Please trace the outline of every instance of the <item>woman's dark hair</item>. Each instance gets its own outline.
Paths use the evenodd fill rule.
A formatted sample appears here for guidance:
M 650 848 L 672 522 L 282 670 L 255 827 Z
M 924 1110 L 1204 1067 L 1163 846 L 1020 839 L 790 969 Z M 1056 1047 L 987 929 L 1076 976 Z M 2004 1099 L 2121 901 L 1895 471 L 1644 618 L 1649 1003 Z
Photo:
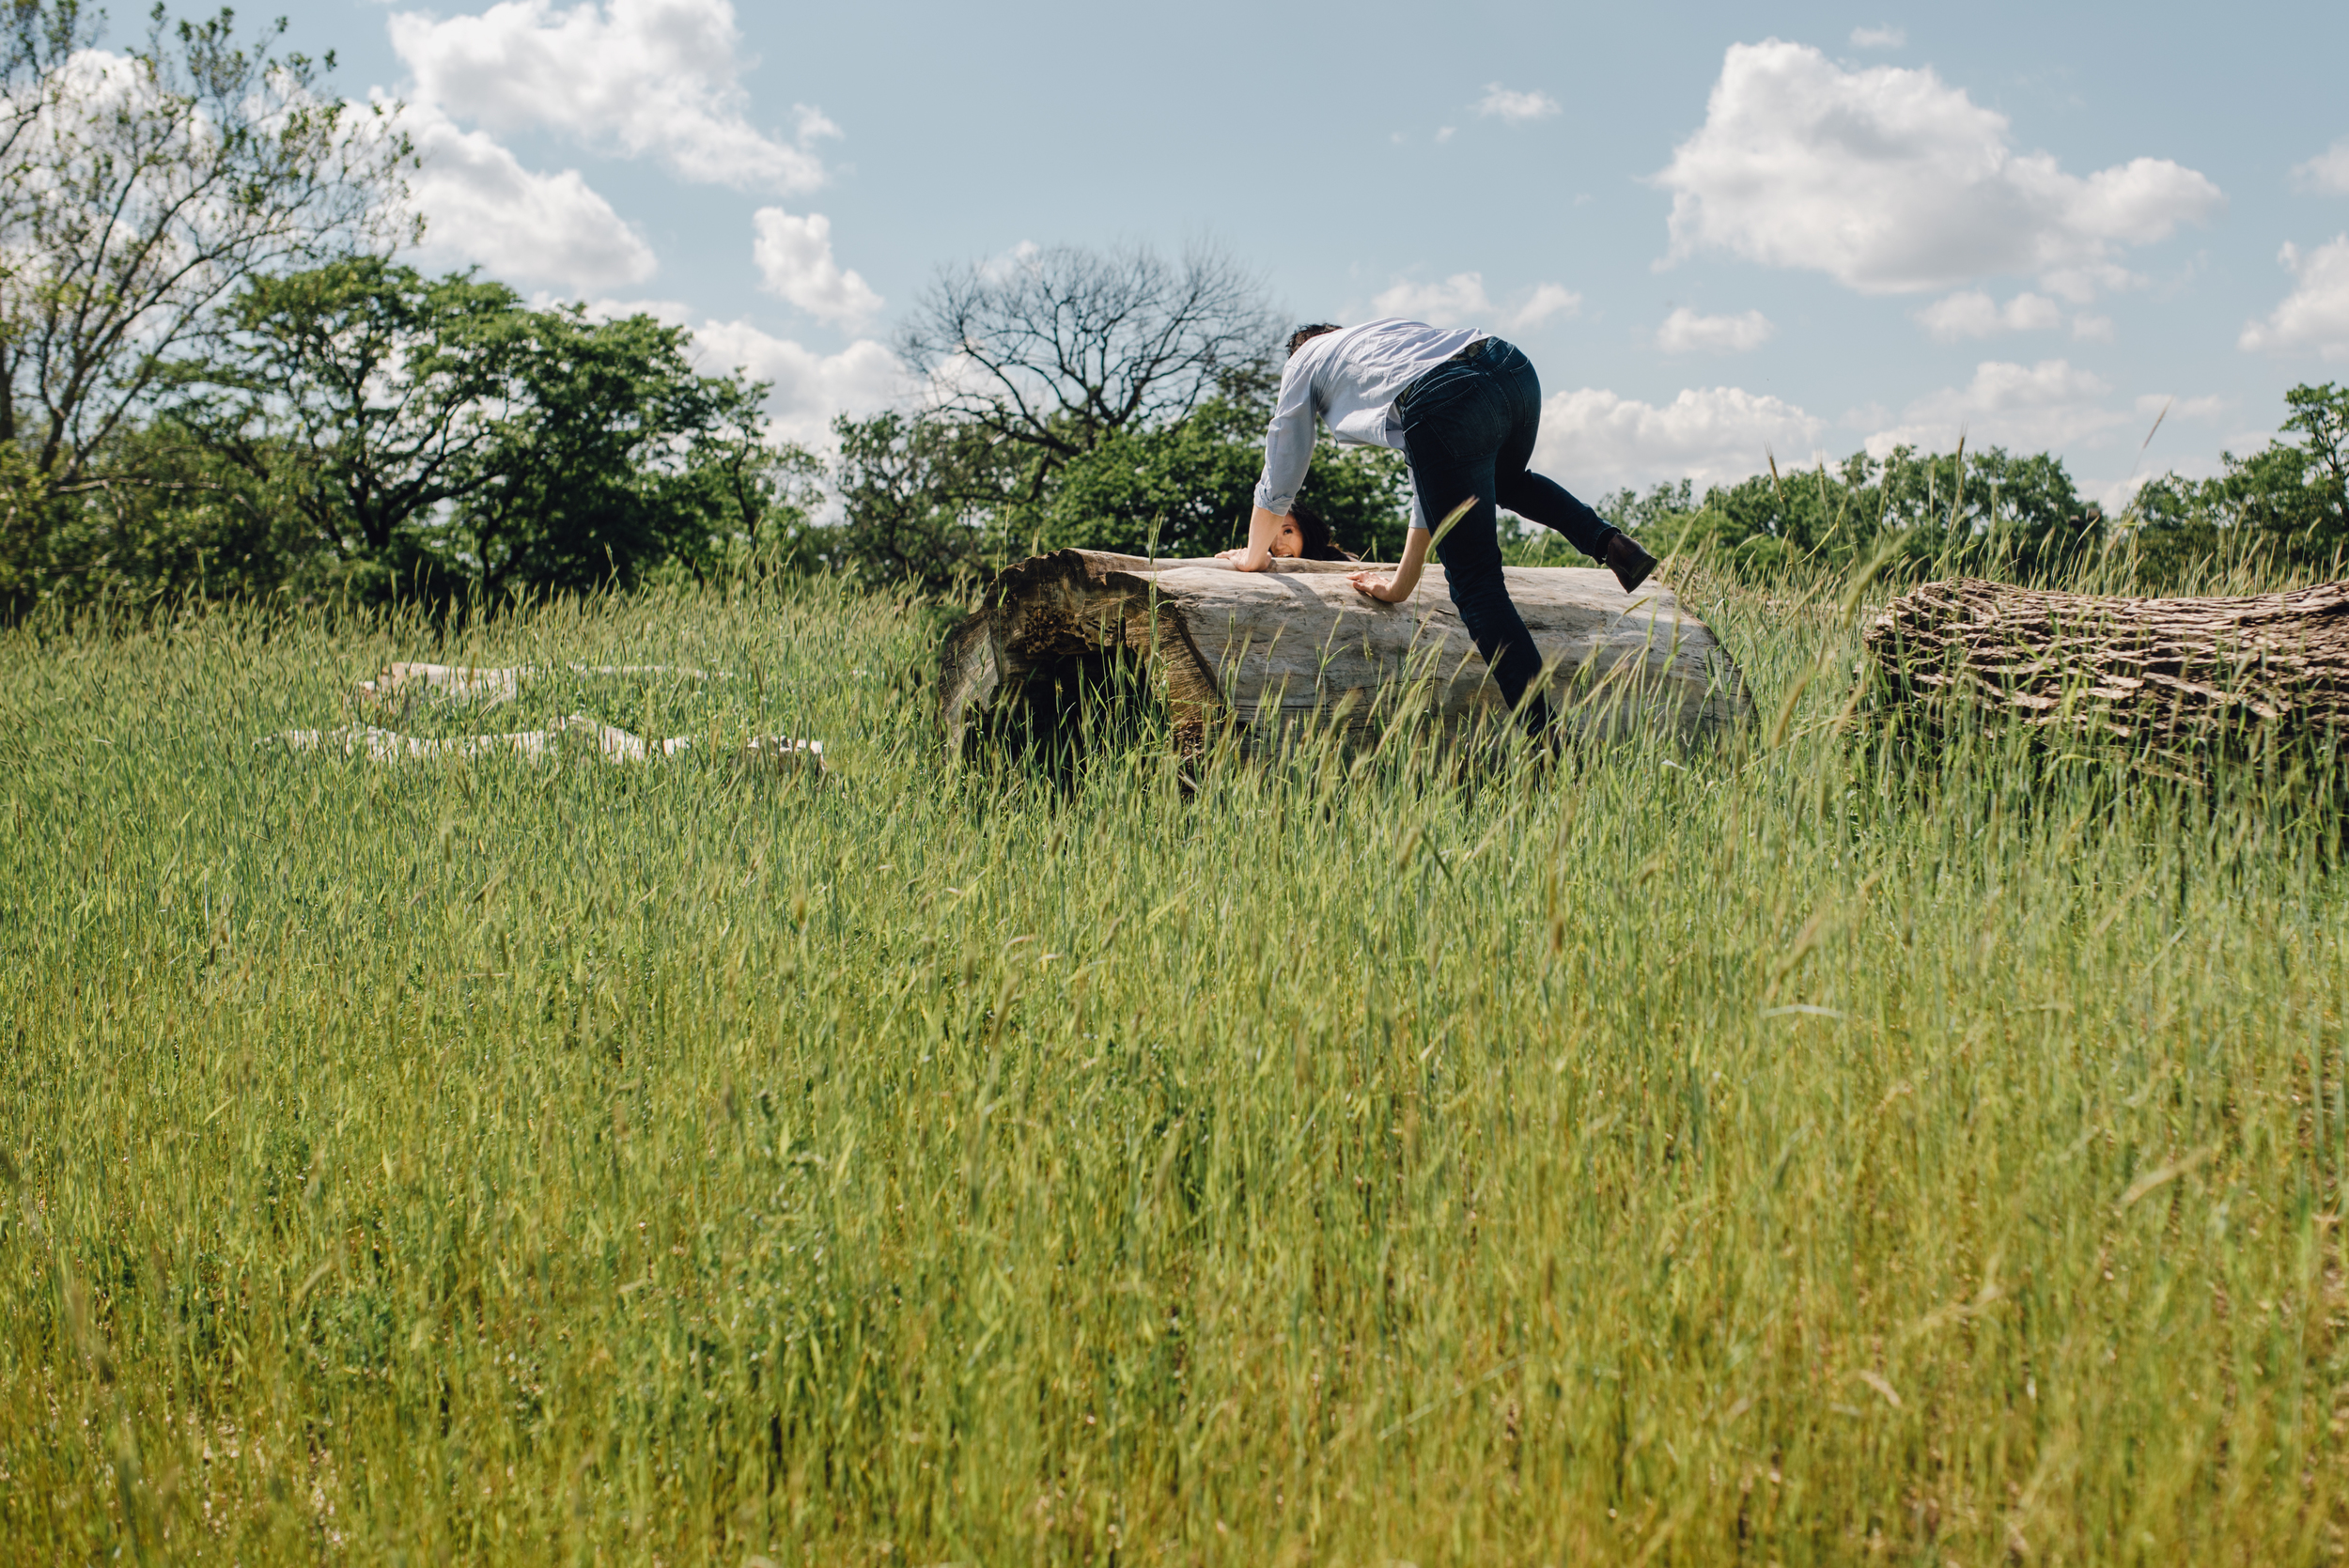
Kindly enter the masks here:
M 1300 537 L 1300 559 L 1354 561 L 1361 558 L 1338 546 L 1327 521 L 1301 503 L 1292 504 L 1289 516 L 1297 525 Z
M 1299 347 L 1314 337 L 1341 330 L 1336 323 L 1318 323 L 1300 327 L 1287 339 L 1286 355 L 1293 356 Z

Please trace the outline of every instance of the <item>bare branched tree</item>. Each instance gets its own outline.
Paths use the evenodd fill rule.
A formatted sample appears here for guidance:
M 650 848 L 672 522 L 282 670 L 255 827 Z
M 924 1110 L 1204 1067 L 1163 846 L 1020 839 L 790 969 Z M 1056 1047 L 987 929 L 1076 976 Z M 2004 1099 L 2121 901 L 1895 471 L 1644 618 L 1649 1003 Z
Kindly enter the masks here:
M 1184 416 L 1221 383 L 1260 373 L 1273 349 L 1277 328 L 1259 281 L 1215 247 L 1194 244 L 1174 263 L 1139 245 L 1103 252 L 1070 246 L 1023 251 L 1002 260 L 947 270 L 922 298 L 900 346 L 906 360 L 932 389 L 930 414 L 978 427 L 995 441 L 1028 450 L 1036 480 L 1115 431 L 1151 426 Z
M 235 39 L 230 14 L 170 26 L 159 6 L 144 46 L 119 55 L 84 47 L 78 11 L 70 4 L 13 6 L 8 106 L 20 123 L 0 152 L 0 434 L 50 495 L 67 494 L 106 480 L 92 470 L 97 456 L 155 390 L 167 360 L 211 328 L 216 305 L 247 277 L 382 246 L 397 239 L 408 143 L 360 110 L 318 92 L 321 62 L 271 52 L 272 34 L 248 49 Z

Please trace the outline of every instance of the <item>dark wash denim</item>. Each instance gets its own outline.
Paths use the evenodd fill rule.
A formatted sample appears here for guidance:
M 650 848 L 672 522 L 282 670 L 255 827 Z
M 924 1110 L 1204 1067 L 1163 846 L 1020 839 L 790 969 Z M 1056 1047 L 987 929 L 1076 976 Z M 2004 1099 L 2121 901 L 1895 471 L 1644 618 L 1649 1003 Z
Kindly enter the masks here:
M 1440 533 L 1443 520 L 1465 499 L 1476 504 L 1436 545 L 1455 609 L 1513 711 L 1542 665 L 1534 642 L 1506 588 L 1497 534 L 1497 507 L 1503 507 L 1563 535 L 1585 554 L 1600 560 L 1614 527 L 1555 482 L 1528 469 L 1538 431 L 1541 396 L 1536 371 L 1520 349 L 1488 337 L 1421 377 L 1398 397 L 1395 406 L 1423 515 Z M 1522 715 L 1529 730 L 1539 734 L 1548 723 L 1548 706 L 1537 697 Z

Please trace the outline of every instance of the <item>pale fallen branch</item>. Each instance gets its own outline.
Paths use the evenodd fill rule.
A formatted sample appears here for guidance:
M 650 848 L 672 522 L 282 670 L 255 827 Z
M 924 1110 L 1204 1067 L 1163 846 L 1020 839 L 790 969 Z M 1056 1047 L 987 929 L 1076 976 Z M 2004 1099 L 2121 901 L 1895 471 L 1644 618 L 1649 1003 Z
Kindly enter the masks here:
M 359 682 L 353 692 L 363 703 L 379 703 L 420 690 L 426 694 L 454 701 L 497 706 L 517 699 L 521 681 L 547 672 L 537 666 L 490 668 L 404 661 L 391 663 L 376 679 Z M 687 666 L 640 665 L 591 665 L 571 661 L 558 667 L 575 675 L 594 676 L 673 675 L 698 680 L 738 678 L 733 671 L 708 671 Z
M 608 763 L 642 763 L 653 755 L 675 756 L 696 749 L 695 737 L 678 737 L 651 741 L 583 714 L 572 714 L 546 729 L 444 737 L 412 736 L 373 726 L 356 724 L 333 729 L 287 731 L 267 738 L 297 752 L 335 752 L 378 762 L 510 754 L 535 762 L 556 753 L 566 737 L 583 737 L 599 759 Z M 739 755 L 785 768 L 797 768 L 820 775 L 826 770 L 821 741 L 786 737 L 754 737 L 739 748 Z

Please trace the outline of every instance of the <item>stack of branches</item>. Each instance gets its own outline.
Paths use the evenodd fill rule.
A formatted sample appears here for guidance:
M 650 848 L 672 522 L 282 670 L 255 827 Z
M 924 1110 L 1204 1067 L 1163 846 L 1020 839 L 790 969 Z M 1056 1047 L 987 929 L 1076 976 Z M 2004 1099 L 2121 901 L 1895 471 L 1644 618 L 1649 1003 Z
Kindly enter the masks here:
M 2349 739 L 2349 581 L 2251 598 L 2149 599 L 2066 595 L 1976 580 L 1932 582 L 1892 601 L 1869 628 L 1864 642 L 1882 691 L 1937 727 L 1963 711 L 2085 738 L 2099 737 L 2140 746 L 2181 762 L 2229 754 L 2333 752 Z

